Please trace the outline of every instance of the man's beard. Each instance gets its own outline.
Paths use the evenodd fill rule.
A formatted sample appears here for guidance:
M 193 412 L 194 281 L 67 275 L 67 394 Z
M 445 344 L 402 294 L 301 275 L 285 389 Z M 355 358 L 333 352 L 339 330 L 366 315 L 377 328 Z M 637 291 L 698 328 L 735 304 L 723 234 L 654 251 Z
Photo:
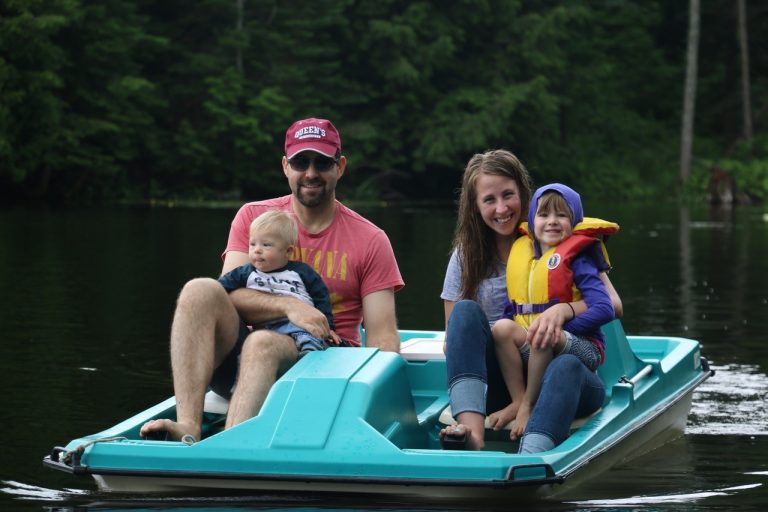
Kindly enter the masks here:
M 303 183 L 299 183 L 299 186 L 296 194 L 295 194 L 298 200 L 303 206 L 308 207 L 314 207 L 324 203 L 327 199 L 328 193 L 324 182 L 320 183 L 316 182 L 313 184 L 322 184 L 323 186 L 322 191 L 316 195 L 312 196 L 308 196 L 302 193 L 302 187 Z

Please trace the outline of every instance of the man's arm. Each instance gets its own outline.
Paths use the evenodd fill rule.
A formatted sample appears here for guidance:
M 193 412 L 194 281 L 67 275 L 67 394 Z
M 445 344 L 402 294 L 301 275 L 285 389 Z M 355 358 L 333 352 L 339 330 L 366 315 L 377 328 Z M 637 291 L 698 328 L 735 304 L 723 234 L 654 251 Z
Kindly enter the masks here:
M 221 275 L 225 274 L 233 269 L 249 263 L 248 254 L 243 252 L 235 251 L 228 251 L 225 256 L 222 270 Z
M 396 323 L 394 289 L 385 289 L 365 295 L 362 300 L 363 310 L 363 322 L 365 327 L 366 341 L 366 347 L 377 347 L 383 351 L 399 352 L 401 342 Z
M 588 307 L 584 299 L 570 303 L 573 310 L 566 304 L 557 304 L 548 309 L 533 321 L 528 332 L 528 341 L 533 346 L 550 346 L 559 338 L 562 327 L 565 323 L 586 312 Z M 606 272 L 601 271 L 598 276 L 604 284 L 614 310 L 615 319 L 623 316 L 623 305 L 621 299 Z
M 291 297 L 269 294 L 245 288 L 241 288 L 231 292 L 229 296 L 239 315 L 248 323 L 259 323 L 280 318 L 287 318 L 293 323 L 306 330 L 318 338 L 325 339 L 331 334 L 327 319 L 322 312 L 298 299 Z M 222 272 L 223 273 L 249 262 L 247 254 L 236 251 L 228 251 L 225 257 Z

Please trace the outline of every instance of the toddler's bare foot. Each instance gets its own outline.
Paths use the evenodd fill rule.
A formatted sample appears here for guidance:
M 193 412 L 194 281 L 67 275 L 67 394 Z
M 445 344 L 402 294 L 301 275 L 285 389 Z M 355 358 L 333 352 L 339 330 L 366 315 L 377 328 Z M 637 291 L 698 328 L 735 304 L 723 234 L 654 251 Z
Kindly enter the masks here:
M 512 402 L 502 410 L 495 412 L 488 416 L 489 425 L 493 430 L 498 431 L 504 428 L 517 416 L 519 407 L 519 402 Z
M 513 422 L 510 429 L 510 440 L 518 440 L 523 434 L 530 416 L 531 408 L 526 404 L 522 404 L 518 410 L 516 418 Z

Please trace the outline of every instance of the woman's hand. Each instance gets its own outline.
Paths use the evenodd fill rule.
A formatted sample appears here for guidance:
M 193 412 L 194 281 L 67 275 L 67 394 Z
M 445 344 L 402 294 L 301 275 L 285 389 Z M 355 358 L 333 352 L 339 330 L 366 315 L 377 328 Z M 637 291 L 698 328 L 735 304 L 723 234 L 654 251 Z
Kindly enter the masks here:
M 534 320 L 528 330 L 527 336 L 526 340 L 532 348 L 540 350 L 554 347 L 561 335 L 563 324 L 573 318 L 574 313 L 568 303 L 559 303 L 547 309 Z

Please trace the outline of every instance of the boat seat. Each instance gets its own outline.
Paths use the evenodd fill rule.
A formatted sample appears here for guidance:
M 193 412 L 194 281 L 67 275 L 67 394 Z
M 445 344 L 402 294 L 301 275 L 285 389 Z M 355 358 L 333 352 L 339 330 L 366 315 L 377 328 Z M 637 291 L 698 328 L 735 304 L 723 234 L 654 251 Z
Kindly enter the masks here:
M 229 400 L 210 390 L 205 394 L 204 409 L 204 413 L 209 413 L 226 415 L 228 410 Z
M 458 424 L 453 416 L 449 405 L 441 412 L 439 419 L 439 423 L 446 426 Z M 573 431 L 579 428 L 587 422 L 591 418 L 598 413 L 601 409 L 598 410 L 587 416 L 575 419 L 572 423 L 570 429 Z M 491 428 L 488 417 L 485 418 L 485 426 L 486 430 L 490 430 Z M 503 427 L 503 430 L 510 430 L 512 421 Z
M 408 361 L 444 360 L 445 356 L 443 352 L 443 339 L 438 337 L 432 338 L 412 338 L 404 342 L 401 346 L 401 356 Z M 438 418 L 438 422 L 444 426 L 457 424 L 451 413 L 450 405 L 443 409 Z M 576 419 L 571 425 L 571 431 L 576 430 L 598 412 L 599 410 L 591 415 Z M 485 429 L 491 429 L 488 417 L 486 417 L 485 424 Z M 509 431 L 511 422 L 503 428 Z
M 446 360 L 443 351 L 443 338 L 434 337 L 432 338 L 411 338 L 401 344 L 400 351 L 401 356 L 408 361 Z
M 606 391 L 605 404 L 609 401 L 612 395 L 614 386 L 624 378 L 634 376 L 645 366 L 644 362 L 637 357 L 630 347 L 625 333 L 619 320 L 614 320 L 602 326 L 604 336 L 606 360 L 596 371 L 605 385 Z

